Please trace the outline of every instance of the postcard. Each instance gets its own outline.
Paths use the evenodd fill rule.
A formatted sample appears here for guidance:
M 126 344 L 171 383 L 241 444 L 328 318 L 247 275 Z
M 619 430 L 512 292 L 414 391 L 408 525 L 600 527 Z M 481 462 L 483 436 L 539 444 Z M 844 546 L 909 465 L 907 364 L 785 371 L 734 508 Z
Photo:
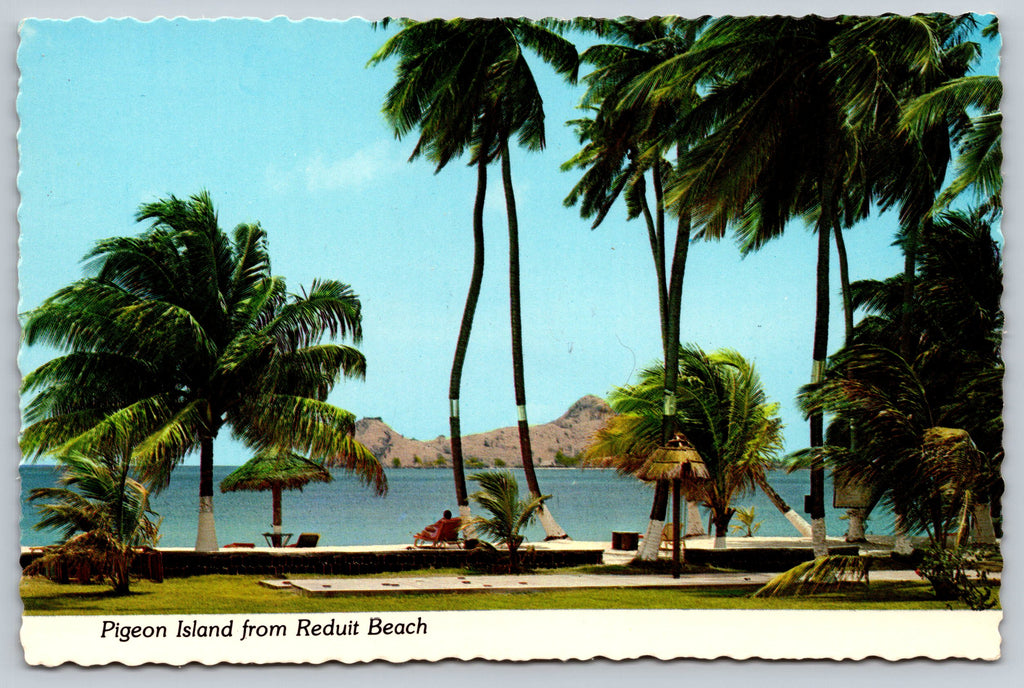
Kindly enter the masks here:
M 1003 314 L 1000 32 L 995 14 L 729 16 L 345 18 L 25 18 L 18 27 L 20 486 L 21 641 L 27 665 L 343 664 L 453 660 L 1000 658 L 1003 522 Z

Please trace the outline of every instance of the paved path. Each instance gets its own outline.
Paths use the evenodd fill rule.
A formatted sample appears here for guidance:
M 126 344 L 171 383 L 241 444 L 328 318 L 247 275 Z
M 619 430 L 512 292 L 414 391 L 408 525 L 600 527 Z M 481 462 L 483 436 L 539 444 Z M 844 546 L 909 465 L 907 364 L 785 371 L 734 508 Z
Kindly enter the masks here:
M 362 595 L 417 593 L 518 592 L 569 589 L 633 588 L 679 588 L 686 587 L 762 585 L 772 578 L 772 573 L 714 573 L 710 574 L 687 574 L 675 579 L 668 575 L 595 575 L 591 574 L 507 575 L 428 576 L 416 577 L 274 580 L 261 581 L 262 585 L 277 589 L 298 589 L 303 595 L 316 596 Z M 869 574 L 872 581 L 921 581 L 913 571 L 878 571 Z

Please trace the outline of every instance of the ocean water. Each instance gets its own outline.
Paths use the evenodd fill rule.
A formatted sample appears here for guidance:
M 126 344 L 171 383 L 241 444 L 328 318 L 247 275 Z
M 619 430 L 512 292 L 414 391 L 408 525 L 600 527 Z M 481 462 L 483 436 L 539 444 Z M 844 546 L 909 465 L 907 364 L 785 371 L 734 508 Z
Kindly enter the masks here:
M 337 473 L 333 483 L 309 485 L 303 490 L 283 493 L 283 532 L 320 532 L 322 545 L 412 544 L 412 536 L 424 526 L 437 520 L 445 508 L 457 513 L 450 469 L 397 469 L 388 471 L 389 493 L 376 498 L 369 489 L 345 473 Z M 548 504 L 555 518 L 573 539 L 585 541 L 610 541 L 612 531 L 644 531 L 654 490 L 634 479 L 617 475 L 613 470 L 589 469 L 537 469 L 541 491 L 554 495 Z M 152 509 L 162 517 L 160 547 L 191 547 L 195 544 L 198 504 L 198 466 L 181 466 L 175 470 L 169 487 L 152 498 Z M 218 543 L 245 542 L 265 543 L 261 534 L 271 529 L 271 492 L 218 493 L 213 497 Z M 60 471 L 56 466 L 20 466 L 22 503 L 21 544 L 27 546 L 51 544 L 58 539 L 55 531 L 34 529 L 39 514 L 26 499 L 31 488 L 53 486 Z M 755 507 L 757 521 L 764 521 L 756 534 L 770 536 L 796 535 L 796 531 L 759 490 L 734 500 L 734 505 Z M 774 472 L 768 480 L 791 507 L 801 512 L 809 481 L 807 471 L 792 473 Z M 892 533 L 892 517 L 879 508 L 874 511 L 867 527 L 868 533 Z M 842 510 L 827 508 L 826 521 L 829 536 L 841 536 L 847 529 Z M 528 541 L 542 541 L 544 532 L 536 523 L 527 529 Z M 233 470 L 233 466 L 215 466 L 215 485 Z M 520 471 L 516 473 L 522 495 L 526 493 L 525 479 Z M 826 489 L 826 507 L 831 506 L 832 494 L 830 484 Z M 476 483 L 467 481 L 471 493 Z

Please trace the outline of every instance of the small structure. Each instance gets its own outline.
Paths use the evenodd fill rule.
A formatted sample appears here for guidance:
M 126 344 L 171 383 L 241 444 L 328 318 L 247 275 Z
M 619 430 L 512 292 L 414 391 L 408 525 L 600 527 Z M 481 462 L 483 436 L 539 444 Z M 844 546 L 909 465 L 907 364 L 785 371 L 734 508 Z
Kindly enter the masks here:
M 278 450 L 260 453 L 224 478 L 219 485 L 222 492 L 237 491 L 272 491 L 272 533 L 266 534 L 268 542 L 277 548 L 286 544 L 282 530 L 282 490 L 287 489 L 301 489 L 310 482 L 320 482 L 327 483 L 332 481 L 332 475 L 322 464 L 289 451 Z
M 680 577 L 681 559 L 680 555 L 682 534 L 680 514 L 680 502 L 681 492 L 685 488 L 688 499 L 692 499 L 699 490 L 701 483 L 709 478 L 710 474 L 700 455 L 683 434 L 678 433 L 663 446 L 654 450 L 635 474 L 641 480 L 649 481 L 672 480 L 674 534 L 673 541 L 673 578 Z

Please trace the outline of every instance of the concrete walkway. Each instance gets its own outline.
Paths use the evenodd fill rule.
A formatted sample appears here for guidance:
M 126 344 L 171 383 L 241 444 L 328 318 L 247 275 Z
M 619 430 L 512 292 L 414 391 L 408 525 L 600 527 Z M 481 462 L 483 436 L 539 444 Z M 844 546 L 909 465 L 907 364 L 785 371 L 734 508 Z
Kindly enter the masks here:
M 321 596 L 429 593 L 529 592 L 572 589 L 597 589 L 620 588 L 647 589 L 724 586 L 759 586 L 768 582 L 774 574 L 766 573 L 705 573 L 699 574 L 683 574 L 677 580 L 668 575 L 572 575 L 560 574 L 538 575 L 508 575 L 424 576 L 420 577 L 266 580 L 259 582 L 264 586 L 280 590 L 294 589 L 307 596 Z M 922 581 L 913 571 L 877 571 L 870 574 L 871 581 Z

